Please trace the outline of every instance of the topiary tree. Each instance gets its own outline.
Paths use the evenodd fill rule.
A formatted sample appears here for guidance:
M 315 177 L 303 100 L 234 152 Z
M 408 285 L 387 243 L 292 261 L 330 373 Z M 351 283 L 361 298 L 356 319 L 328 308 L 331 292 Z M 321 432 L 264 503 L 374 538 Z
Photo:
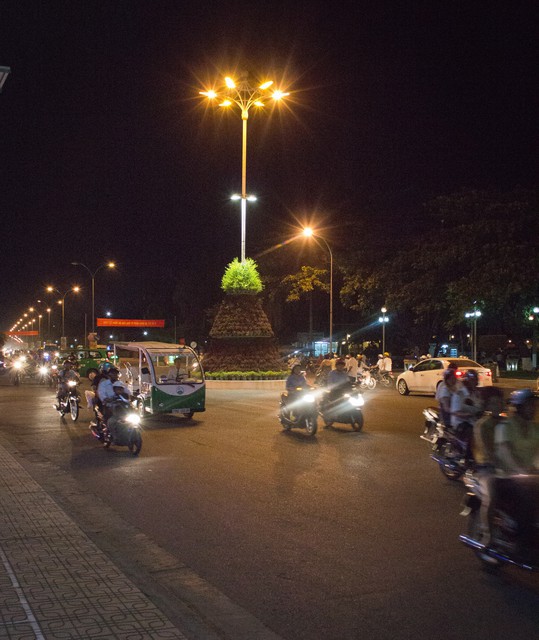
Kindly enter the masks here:
M 257 294 L 262 291 L 263 285 L 258 270 L 256 262 L 252 259 L 248 258 L 242 263 L 236 257 L 227 267 L 222 279 L 221 287 L 226 294 L 239 294 L 246 293 Z
M 284 367 L 281 361 L 277 342 L 270 323 L 263 309 L 261 301 L 257 295 L 263 288 L 255 260 L 247 259 L 242 263 L 236 258 L 227 268 L 222 279 L 222 289 L 227 295 L 220 305 L 214 320 L 210 335 L 210 342 L 204 358 L 204 367 L 207 372 L 223 371 L 238 372 L 281 371 Z

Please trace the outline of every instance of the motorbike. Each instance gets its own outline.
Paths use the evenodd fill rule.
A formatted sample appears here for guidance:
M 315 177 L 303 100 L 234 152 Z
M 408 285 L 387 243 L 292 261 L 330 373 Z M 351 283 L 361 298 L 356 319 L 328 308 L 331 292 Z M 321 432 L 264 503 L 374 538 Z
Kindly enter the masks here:
M 25 357 L 21 357 L 14 361 L 11 366 L 10 373 L 10 379 L 13 385 L 18 386 L 21 384 L 24 378 L 27 374 L 27 368 L 28 366 Z
M 304 429 L 309 436 L 315 435 L 318 428 L 318 411 L 316 394 L 312 388 L 298 388 L 291 393 L 285 392 L 281 395 L 279 415 L 279 419 L 284 430 L 288 431 L 293 428 L 299 428 Z
M 437 462 L 443 475 L 450 480 L 459 480 L 465 472 L 473 467 L 473 460 L 468 453 L 468 442 L 461 432 L 457 429 L 446 427 L 440 417 L 439 409 L 435 407 L 428 407 L 422 411 L 425 418 L 424 432 L 420 437 L 428 442 L 432 448 L 431 458 Z
M 96 413 L 98 417 L 98 422 L 90 424 L 90 429 L 95 437 L 102 442 L 105 448 L 109 448 L 112 445 L 123 446 L 127 446 L 130 452 L 135 456 L 140 453 L 142 445 L 141 422 L 141 418 L 138 412 L 132 405 L 130 401 L 123 398 L 119 398 L 113 402 L 112 409 L 112 416 L 106 420 L 103 419 L 103 415 L 97 408 Z M 114 419 L 114 423 L 110 422 Z
M 363 397 L 355 385 L 350 385 L 350 387 L 339 392 L 324 391 L 319 403 L 319 412 L 327 428 L 336 423 L 350 424 L 353 430 L 358 432 L 362 429 L 364 421 L 362 410 L 364 403 Z
M 513 565 L 528 570 L 539 570 L 539 484 L 539 475 L 521 475 L 502 478 L 493 478 L 495 489 L 490 509 L 490 540 L 486 546 L 481 540 L 481 530 L 480 511 L 482 496 L 481 486 L 475 474 L 468 472 L 464 480 L 467 491 L 465 507 L 461 514 L 467 517 L 467 533 L 459 536 L 460 541 L 473 550 L 485 567 L 498 568 L 505 564 Z
M 37 372 L 37 380 L 39 384 L 44 385 L 52 386 L 52 382 L 50 366 L 43 364 L 38 367 Z
M 67 391 L 63 397 L 58 400 L 58 404 L 53 406 L 59 411 L 61 417 L 69 413 L 73 422 L 77 420 L 79 416 L 80 400 L 80 396 L 78 392 L 78 382 L 74 380 L 69 380 L 67 383 Z
M 371 374 L 372 378 L 379 384 L 386 387 L 390 385 L 393 381 L 394 377 L 392 372 L 380 371 L 378 367 L 374 367 Z
M 377 386 L 377 381 L 375 377 L 371 373 L 368 369 L 363 369 L 363 371 L 358 374 L 358 383 L 361 389 L 373 390 Z

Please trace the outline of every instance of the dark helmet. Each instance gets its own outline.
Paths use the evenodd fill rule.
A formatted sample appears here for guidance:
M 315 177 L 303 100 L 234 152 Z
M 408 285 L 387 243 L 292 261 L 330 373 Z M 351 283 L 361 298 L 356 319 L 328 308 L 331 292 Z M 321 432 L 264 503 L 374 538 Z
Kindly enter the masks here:
M 457 380 L 457 377 L 454 369 L 453 368 L 449 368 L 444 371 L 443 375 L 443 379 L 446 383 L 450 381 Z
M 338 360 L 337 358 L 335 365 L 346 365 L 346 363 L 344 359 L 340 358 Z
M 104 362 L 100 364 L 98 368 L 101 373 L 108 373 L 112 367 L 112 364 L 109 362 Z
M 529 400 L 535 397 L 533 393 L 528 387 L 524 389 L 516 390 L 511 393 L 508 400 L 508 404 L 513 405 L 518 407 L 522 405 Z
M 69 365 L 73 365 L 73 362 L 71 360 L 67 359 L 65 360 L 64 360 L 63 364 L 64 366 Z
M 109 370 L 108 368 L 108 372 L 109 374 L 113 373 L 120 374 L 120 373 L 119 369 L 113 366 L 110 366 Z
M 457 363 L 454 361 L 449 362 L 449 363 L 447 367 L 448 371 L 450 369 L 457 370 L 458 368 L 458 363 Z

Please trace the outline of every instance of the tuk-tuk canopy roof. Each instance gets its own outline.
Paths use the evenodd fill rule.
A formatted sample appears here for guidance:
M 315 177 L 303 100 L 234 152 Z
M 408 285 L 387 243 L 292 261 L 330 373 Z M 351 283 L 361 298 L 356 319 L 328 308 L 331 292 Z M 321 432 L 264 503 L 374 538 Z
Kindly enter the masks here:
M 141 342 L 115 342 L 114 345 L 120 348 L 130 350 L 128 349 L 135 350 L 141 348 L 149 350 L 167 351 L 176 352 L 183 349 L 190 351 L 193 351 L 189 346 L 171 343 L 167 343 L 152 341 L 143 341 Z

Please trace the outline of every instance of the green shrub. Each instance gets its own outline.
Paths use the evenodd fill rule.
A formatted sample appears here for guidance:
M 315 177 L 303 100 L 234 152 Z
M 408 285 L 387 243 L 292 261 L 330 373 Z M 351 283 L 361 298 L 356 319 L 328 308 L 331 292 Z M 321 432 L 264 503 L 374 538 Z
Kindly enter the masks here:
M 222 279 L 221 287 L 225 293 L 257 293 L 262 292 L 263 286 L 256 263 L 253 259 L 247 258 L 241 263 L 236 257 L 227 267 Z

